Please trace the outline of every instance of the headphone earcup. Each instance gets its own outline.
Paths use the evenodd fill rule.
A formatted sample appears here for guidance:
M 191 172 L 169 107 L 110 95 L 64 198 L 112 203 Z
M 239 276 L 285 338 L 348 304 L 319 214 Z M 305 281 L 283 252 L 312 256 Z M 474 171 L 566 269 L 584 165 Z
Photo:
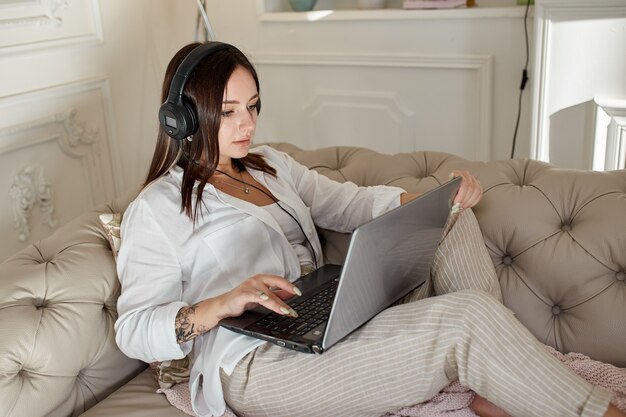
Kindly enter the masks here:
M 198 46 L 187 55 L 180 64 L 175 73 L 170 84 L 169 92 L 166 100 L 161 106 L 159 110 L 159 121 L 161 126 L 167 135 L 177 140 L 182 140 L 189 136 L 193 135 L 199 128 L 199 119 L 195 106 L 192 101 L 184 96 L 184 88 L 188 78 L 195 68 L 204 58 L 217 51 L 229 48 L 237 49 L 231 45 L 224 43 L 211 41 Z
M 196 133 L 199 128 L 198 117 L 195 105 L 189 100 L 183 97 L 183 101 L 186 112 L 185 115 L 186 120 L 186 124 L 188 128 L 187 133 L 184 137 L 190 136 Z
M 196 114 L 195 107 L 191 102 L 180 96 L 178 102 L 174 103 L 169 100 L 162 104 L 159 110 L 159 121 L 161 126 L 168 135 L 174 139 L 181 140 L 194 134 L 198 129 L 198 119 Z

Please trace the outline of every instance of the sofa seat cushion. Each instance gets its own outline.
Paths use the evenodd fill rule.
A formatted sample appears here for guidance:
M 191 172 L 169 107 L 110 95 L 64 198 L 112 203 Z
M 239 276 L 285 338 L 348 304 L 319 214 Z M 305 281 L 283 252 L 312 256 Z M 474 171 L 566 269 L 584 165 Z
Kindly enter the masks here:
M 89 417 L 109 417 L 114 416 L 137 417 L 188 417 L 188 415 L 173 407 L 167 400 L 165 395 L 156 392 L 159 388 L 152 369 L 148 368 L 133 379 L 121 388 L 80 416 Z

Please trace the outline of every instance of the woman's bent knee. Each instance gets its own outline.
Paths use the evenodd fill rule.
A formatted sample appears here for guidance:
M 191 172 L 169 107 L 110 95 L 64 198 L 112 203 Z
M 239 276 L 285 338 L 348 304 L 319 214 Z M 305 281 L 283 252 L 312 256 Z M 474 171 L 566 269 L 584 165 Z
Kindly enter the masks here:
M 452 299 L 456 299 L 467 303 L 473 307 L 478 308 L 485 306 L 489 307 L 496 306 L 501 306 L 502 304 L 496 300 L 493 296 L 486 292 L 472 289 L 473 290 L 463 290 L 452 293 L 449 293 L 438 297 L 447 297 Z
M 508 316 L 512 312 L 491 295 L 485 292 L 477 290 L 464 290 L 439 296 L 449 298 L 449 302 L 455 306 L 464 310 L 464 318 L 468 320 L 472 320 L 479 317 L 489 317 L 493 318 L 499 316 Z

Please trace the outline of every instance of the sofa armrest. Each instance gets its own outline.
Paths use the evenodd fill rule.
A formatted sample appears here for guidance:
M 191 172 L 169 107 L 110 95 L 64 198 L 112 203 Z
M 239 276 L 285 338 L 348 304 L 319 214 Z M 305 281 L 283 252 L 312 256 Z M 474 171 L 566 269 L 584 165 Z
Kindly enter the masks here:
M 27 247 L 0 264 L 0 318 L 2 336 L 0 340 L 0 368 L 2 375 L 0 403 L 10 416 L 63 416 L 74 415 L 94 405 L 146 367 L 144 363 L 127 358 L 120 352 L 115 343 L 113 326 L 117 317 L 116 302 L 120 289 L 112 253 L 104 232 L 97 219 L 99 214 L 114 209 L 109 205 L 102 205 L 60 228 L 51 236 Z

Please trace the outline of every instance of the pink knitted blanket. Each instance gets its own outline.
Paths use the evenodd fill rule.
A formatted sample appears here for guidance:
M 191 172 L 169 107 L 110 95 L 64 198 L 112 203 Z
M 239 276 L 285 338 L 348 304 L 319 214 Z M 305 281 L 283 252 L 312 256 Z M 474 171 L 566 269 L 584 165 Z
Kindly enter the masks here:
M 618 368 L 612 365 L 593 360 L 583 354 L 577 353 L 563 354 L 546 345 L 546 349 L 569 367 L 576 373 L 592 384 L 602 387 L 613 393 L 612 403 L 621 410 L 626 412 L 626 368 Z M 394 412 L 387 414 L 383 417 L 473 417 L 477 416 L 469 407 L 474 397 L 474 392 L 463 386 L 457 380 L 448 385 L 438 394 L 427 402 L 403 408 Z M 196 416 L 192 409 L 188 383 L 179 383 L 168 389 L 160 389 L 156 392 L 165 394 L 170 403 L 183 412 L 191 416 Z M 222 417 L 236 417 L 232 410 L 228 408 Z

